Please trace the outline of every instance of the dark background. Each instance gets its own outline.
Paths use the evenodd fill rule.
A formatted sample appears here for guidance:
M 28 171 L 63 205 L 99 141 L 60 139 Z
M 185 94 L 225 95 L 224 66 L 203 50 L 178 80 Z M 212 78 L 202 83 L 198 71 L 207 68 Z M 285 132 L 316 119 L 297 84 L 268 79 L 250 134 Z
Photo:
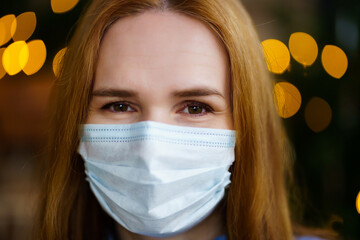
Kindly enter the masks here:
M 250 12 L 262 40 L 271 38 L 280 40 L 287 45 L 290 35 L 295 32 L 306 32 L 315 38 L 319 48 L 319 56 L 312 66 L 304 68 L 292 58 L 290 70 L 281 75 L 274 75 L 278 81 L 286 80 L 298 88 L 302 96 L 302 104 L 299 110 L 294 116 L 284 120 L 289 135 L 296 152 L 295 171 L 306 209 L 303 219 L 306 224 L 314 226 L 324 226 L 329 225 L 341 233 L 345 239 L 353 240 L 360 239 L 360 215 L 356 210 L 355 203 L 356 197 L 360 190 L 360 85 L 360 1 L 350 0 L 337 1 L 329 0 L 243 0 L 244 4 Z M 14 76 L 7 75 L 0 80 L 0 239 L 27 239 L 32 222 L 39 191 L 39 184 L 37 164 L 44 141 L 44 124 L 48 110 L 46 105 L 54 77 L 52 70 L 52 61 L 56 53 L 66 45 L 77 21 L 88 1 L 82 0 L 71 11 L 61 14 L 56 14 L 51 11 L 50 0 L 1 0 L 0 5 L 0 17 L 9 14 L 18 15 L 27 11 L 35 12 L 37 20 L 36 30 L 29 39 L 42 39 L 47 47 L 47 61 L 39 72 L 31 76 L 20 73 Z M 332 119 L 330 124 L 323 132 L 315 133 L 309 129 L 304 120 L 304 106 L 314 96 L 321 97 L 328 102 L 332 110 Z M 338 79 L 333 78 L 324 71 L 320 59 L 320 52 L 326 44 L 333 44 L 343 49 L 349 60 L 348 70 L 342 78 Z M 6 47 L 10 42 L 0 47 Z

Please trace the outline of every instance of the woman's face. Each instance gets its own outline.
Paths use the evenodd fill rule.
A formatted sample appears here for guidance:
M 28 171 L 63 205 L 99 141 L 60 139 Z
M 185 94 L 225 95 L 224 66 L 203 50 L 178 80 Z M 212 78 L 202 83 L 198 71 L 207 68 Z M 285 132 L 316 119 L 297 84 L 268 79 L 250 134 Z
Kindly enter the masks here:
M 114 23 L 105 34 L 100 47 L 91 102 L 89 108 L 89 113 L 86 123 L 90 124 L 123 124 L 149 120 L 168 124 L 197 127 L 232 129 L 233 127 L 230 103 L 230 93 L 229 68 L 226 51 L 214 33 L 199 21 L 187 16 L 170 12 L 161 12 L 149 11 L 142 14 L 121 19 Z

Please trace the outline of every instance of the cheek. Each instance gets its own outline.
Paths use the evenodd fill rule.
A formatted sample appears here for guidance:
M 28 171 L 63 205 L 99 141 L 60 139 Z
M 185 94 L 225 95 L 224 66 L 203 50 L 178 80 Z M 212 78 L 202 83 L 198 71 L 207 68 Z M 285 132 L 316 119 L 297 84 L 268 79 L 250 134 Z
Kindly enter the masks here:
M 97 104 L 92 101 L 91 101 L 89 106 L 88 108 L 88 112 L 85 124 L 107 124 L 109 121 L 109 119 L 104 118 L 100 111 L 101 106 L 97 106 L 100 104 Z
M 88 124 L 96 123 L 97 116 L 96 111 L 95 111 L 93 106 L 90 103 L 90 106 L 89 106 L 87 115 L 85 123 Z
M 233 119 L 232 117 L 232 113 L 229 111 L 227 111 L 218 122 L 217 128 L 226 129 L 234 129 Z
M 233 117 L 232 113 L 230 113 L 227 115 L 226 126 L 227 124 L 227 129 L 231 129 L 234 130 L 234 124 Z

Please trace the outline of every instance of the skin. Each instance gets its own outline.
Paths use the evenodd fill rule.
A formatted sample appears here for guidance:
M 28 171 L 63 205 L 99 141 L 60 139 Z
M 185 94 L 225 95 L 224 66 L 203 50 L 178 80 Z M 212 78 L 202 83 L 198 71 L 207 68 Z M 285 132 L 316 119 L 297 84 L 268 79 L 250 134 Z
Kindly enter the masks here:
M 105 34 L 101 44 L 96 70 L 94 86 L 87 120 L 87 124 L 119 124 L 132 123 L 140 121 L 153 121 L 176 125 L 196 127 L 227 129 L 233 129 L 230 99 L 229 65 L 226 51 L 214 32 L 200 21 L 185 15 L 172 12 L 148 11 L 142 14 L 121 19 L 114 23 Z M 170 238 L 160 238 L 164 240 L 196 239 L 211 240 L 226 232 L 222 210 L 217 209 L 208 218 L 188 231 Z M 143 240 L 158 239 L 131 233 L 119 225 L 118 230 L 119 235 L 122 240 L 131 240 L 138 239 Z

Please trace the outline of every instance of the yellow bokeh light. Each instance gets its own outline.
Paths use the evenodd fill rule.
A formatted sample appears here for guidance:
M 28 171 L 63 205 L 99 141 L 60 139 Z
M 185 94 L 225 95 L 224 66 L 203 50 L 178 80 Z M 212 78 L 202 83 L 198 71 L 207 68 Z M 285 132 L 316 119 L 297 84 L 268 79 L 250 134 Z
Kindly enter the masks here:
M 71 10 L 73 8 L 74 8 L 79 1 L 80 0 L 51 0 L 51 7 L 54 13 L 64 13 Z
M 305 119 L 306 123 L 310 129 L 316 133 L 320 132 L 326 129 L 329 125 L 331 121 L 332 117 L 332 111 L 330 105 L 323 99 L 319 97 L 313 97 L 307 104 L 305 110 Z
M 326 45 L 323 50 L 321 56 L 322 64 L 326 72 L 331 76 L 335 78 L 340 79 L 345 73 L 348 67 L 348 60 L 346 55 L 344 51 L 338 47 L 333 45 Z
M 5 42 L 6 33 L 6 29 L 4 24 L 1 20 L 0 23 L 0 46 L 4 44 L 3 43 Z
M 360 214 L 360 192 L 359 192 L 356 199 L 356 208 L 358 213 Z
M 5 69 L 3 67 L 2 61 L 0 61 L 0 75 L 0 79 L 4 77 L 6 73 Z M 0 48 L 0 60 L 2 59 L 3 54 L 5 50 L 5 48 Z
M 318 55 L 318 47 L 316 42 L 313 37 L 306 33 L 302 32 L 298 32 L 291 34 L 291 35 L 289 39 L 289 49 L 291 54 L 295 60 L 306 67 L 312 65 L 315 61 Z
M 62 49 L 55 55 L 55 56 L 53 60 L 53 71 L 56 77 L 58 77 L 62 61 L 62 59 L 67 50 L 67 47 L 66 47 Z
M 11 30 L 11 34 L 14 41 L 18 41 L 22 40 L 26 41 L 33 33 L 36 27 L 36 16 L 34 12 L 25 12 L 16 17 L 16 21 L 13 22 Z M 16 24 L 16 27 L 13 27 L 14 24 Z
M 2 59 L 3 66 L 6 72 L 10 75 L 14 75 L 18 73 L 24 68 L 27 63 L 29 56 L 29 50 L 27 45 L 25 41 L 18 41 L 9 45 L 5 50 L 3 54 Z
M 285 44 L 278 40 L 274 39 L 268 39 L 261 42 L 265 56 L 268 69 L 271 73 L 281 74 L 289 67 L 290 63 L 290 54 L 288 49 Z
M 6 15 L 1 18 L 0 19 L 0 46 L 6 44 L 11 38 L 11 30 L 13 22 L 15 21 L 14 25 L 16 28 L 16 20 L 15 15 L 11 14 L 7 15 Z
M 275 100 L 276 108 L 280 117 L 284 118 L 288 118 L 296 114 L 298 111 L 301 105 L 301 95 L 298 89 L 293 85 L 287 82 L 280 82 L 275 85 L 274 90 L 274 92 L 273 90 Z
M 46 47 L 43 41 L 41 40 L 35 40 L 28 42 L 29 55 L 29 59 L 26 65 L 22 70 L 26 73 L 24 74 L 30 75 L 34 74 L 39 71 L 44 64 L 46 59 Z
M 16 31 L 17 27 L 17 19 L 15 19 L 12 23 L 10 28 L 10 32 L 11 38 L 13 36 Z

